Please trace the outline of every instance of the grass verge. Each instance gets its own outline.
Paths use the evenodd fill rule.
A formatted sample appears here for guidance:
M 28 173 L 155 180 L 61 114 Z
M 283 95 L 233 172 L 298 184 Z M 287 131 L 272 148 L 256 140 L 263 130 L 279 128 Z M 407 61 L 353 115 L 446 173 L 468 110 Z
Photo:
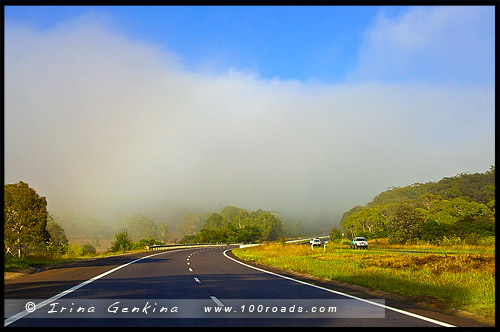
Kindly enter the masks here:
M 126 253 L 140 252 L 145 250 L 143 249 L 135 249 L 124 252 L 107 252 L 98 254 L 76 255 L 63 255 L 59 256 L 39 255 L 24 256 L 20 258 L 9 255 L 4 256 L 4 271 L 7 272 L 19 271 L 20 270 L 30 268 L 30 267 L 47 268 L 54 265 L 85 259 L 106 257 L 108 256 Z
M 275 244 L 268 244 L 253 247 L 234 249 L 233 253 L 239 258 L 302 273 L 329 280 L 335 280 L 363 286 L 376 290 L 380 290 L 422 301 L 438 301 L 447 308 L 465 310 L 492 320 L 495 315 L 495 254 L 473 254 L 469 253 L 449 254 L 394 252 L 379 250 L 361 250 L 339 249 L 333 245 L 312 249 L 309 245 Z

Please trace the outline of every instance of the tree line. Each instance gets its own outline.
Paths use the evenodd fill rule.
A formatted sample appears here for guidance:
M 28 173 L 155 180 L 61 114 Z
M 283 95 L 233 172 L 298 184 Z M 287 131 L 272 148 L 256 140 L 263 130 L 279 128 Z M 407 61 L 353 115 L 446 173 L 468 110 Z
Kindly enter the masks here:
M 454 238 L 465 243 L 476 244 L 482 238 L 495 235 L 495 165 L 484 173 L 467 174 L 463 173 L 453 177 L 447 177 L 437 182 L 419 183 L 403 187 L 394 187 L 378 195 L 369 203 L 365 206 L 356 206 L 344 213 L 340 225 L 348 237 L 361 236 L 372 238 L 388 237 L 391 243 L 414 243 L 420 241 L 432 243 L 439 243 L 446 239 Z
M 234 206 L 227 206 L 218 213 L 209 213 L 204 220 L 196 214 L 185 216 L 181 222 L 181 226 L 186 235 L 182 238 L 180 242 L 185 243 L 218 243 L 268 241 L 278 240 L 284 233 L 284 223 L 278 211 L 267 211 L 260 209 L 250 212 L 245 209 Z
M 69 244 L 65 231 L 56 218 L 48 213 L 46 198 L 39 195 L 26 183 L 21 181 L 17 184 L 4 184 L 4 256 L 16 257 L 20 258 L 26 255 L 42 255 L 59 256 L 63 255 L 76 256 L 96 253 L 96 246 L 99 242 L 95 232 L 93 242 L 81 246 Z M 296 224 L 285 225 L 279 212 L 261 210 L 251 211 L 233 206 L 227 206 L 218 213 L 210 213 L 203 219 L 196 214 L 185 215 L 178 225 L 184 236 L 179 242 L 184 243 L 216 243 L 266 241 L 278 240 L 285 232 L 292 233 L 300 232 L 300 227 Z M 166 223 L 157 223 L 139 214 L 137 214 L 123 222 L 119 223 L 120 229 L 115 231 L 114 241 L 108 251 L 124 251 L 139 248 L 155 244 L 164 244 L 168 238 L 168 231 Z

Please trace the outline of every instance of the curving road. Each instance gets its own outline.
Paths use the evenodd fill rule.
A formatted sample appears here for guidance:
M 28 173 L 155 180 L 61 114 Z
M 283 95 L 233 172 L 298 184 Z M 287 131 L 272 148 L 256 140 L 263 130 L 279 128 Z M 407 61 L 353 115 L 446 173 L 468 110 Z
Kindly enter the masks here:
M 232 255 L 229 247 L 205 247 L 130 254 L 75 262 L 16 279 L 4 281 L 5 313 L 4 326 L 351 326 L 405 326 L 429 327 L 454 325 L 447 316 L 432 319 L 398 309 L 393 303 L 387 304 L 384 299 L 367 299 L 262 270 L 239 262 Z M 36 309 L 32 314 L 26 311 Z

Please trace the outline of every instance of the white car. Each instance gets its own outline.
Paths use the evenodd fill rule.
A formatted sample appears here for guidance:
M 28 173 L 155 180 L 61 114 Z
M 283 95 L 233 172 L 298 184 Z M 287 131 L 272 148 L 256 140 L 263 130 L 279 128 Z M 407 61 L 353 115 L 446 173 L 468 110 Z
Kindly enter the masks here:
M 353 249 L 362 248 L 366 249 L 368 248 L 368 244 L 365 238 L 361 237 L 355 237 L 352 241 L 350 247 Z
M 318 238 L 314 238 L 310 240 L 310 244 L 314 246 L 315 245 L 319 245 L 317 246 L 321 245 L 321 240 Z

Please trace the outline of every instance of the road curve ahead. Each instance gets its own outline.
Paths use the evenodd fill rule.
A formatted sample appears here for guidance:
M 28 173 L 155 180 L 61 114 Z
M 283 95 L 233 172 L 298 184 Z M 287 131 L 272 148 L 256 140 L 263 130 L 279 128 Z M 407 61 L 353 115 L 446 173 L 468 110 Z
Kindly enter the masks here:
M 218 326 L 311 326 L 376 327 L 380 326 L 401 327 L 421 327 L 454 326 L 445 322 L 417 315 L 386 305 L 384 299 L 363 299 L 257 269 L 237 261 L 230 255 L 230 247 L 203 247 L 165 251 L 138 253 L 76 262 L 16 279 L 4 281 L 5 305 L 4 326 Z

